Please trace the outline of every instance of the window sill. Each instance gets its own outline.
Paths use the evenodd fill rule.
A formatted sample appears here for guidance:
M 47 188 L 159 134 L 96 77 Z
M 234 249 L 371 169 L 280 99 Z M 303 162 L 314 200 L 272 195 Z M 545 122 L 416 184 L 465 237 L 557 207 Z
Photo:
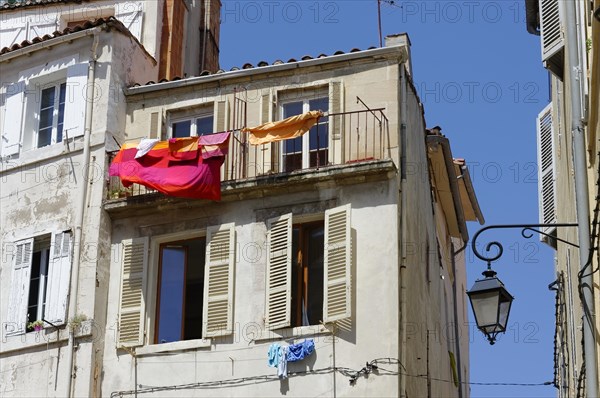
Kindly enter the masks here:
M 204 340 L 197 340 L 181 341 L 169 343 L 157 344 L 149 345 L 136 349 L 136 355 L 140 356 L 158 354 L 162 353 L 178 351 L 184 351 L 197 349 L 202 348 L 207 348 L 211 346 L 211 339 Z
M 301 338 L 311 337 L 324 334 L 331 334 L 331 332 L 325 325 L 312 325 L 310 326 L 305 326 L 272 330 L 267 330 L 264 335 L 261 335 L 253 340 L 255 342 L 263 342 L 271 340 L 281 340 Z

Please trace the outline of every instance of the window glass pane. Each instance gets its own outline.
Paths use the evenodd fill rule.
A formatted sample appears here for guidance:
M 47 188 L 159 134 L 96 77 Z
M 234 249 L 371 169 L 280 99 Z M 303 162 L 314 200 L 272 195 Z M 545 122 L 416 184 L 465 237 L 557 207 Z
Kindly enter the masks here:
M 205 252 L 206 240 L 203 238 L 190 241 L 184 245 L 188 248 L 188 257 L 186 274 L 184 334 L 183 340 L 202 339 L 203 304 L 205 260 Z
M 62 137 L 64 121 L 64 113 L 66 98 L 66 82 L 60 85 L 59 101 L 58 114 L 57 133 L 56 142 L 62 142 Z
M 328 97 L 323 97 L 318 99 L 310 100 L 309 103 L 309 109 L 312 110 L 320 110 L 326 113 L 329 109 L 328 110 L 329 102 Z
M 207 117 L 202 117 L 197 119 L 196 122 L 196 131 L 198 136 L 209 134 L 213 134 L 213 116 L 205 116 Z
M 172 124 L 172 138 L 176 138 L 189 137 L 191 136 L 191 120 L 188 120 L 179 122 Z
M 299 102 L 295 102 L 289 103 L 283 105 L 283 117 L 284 119 L 292 116 L 298 115 L 303 113 L 303 103 L 304 102 L 300 101 Z
M 161 253 L 160 296 L 158 319 L 157 342 L 162 343 L 177 341 L 181 340 L 182 334 L 183 307 L 186 249 L 182 247 L 167 246 L 162 248 Z
M 309 325 L 318 325 L 323 318 L 323 291 L 324 275 L 323 264 L 324 242 L 324 226 L 321 224 L 310 228 L 307 232 L 307 272 L 308 276 L 307 281 L 307 290 L 308 292 L 306 314 L 308 319 Z
M 55 87 L 52 87 L 42 90 L 41 107 L 39 108 L 44 109 L 50 107 L 54 107 L 55 97 Z

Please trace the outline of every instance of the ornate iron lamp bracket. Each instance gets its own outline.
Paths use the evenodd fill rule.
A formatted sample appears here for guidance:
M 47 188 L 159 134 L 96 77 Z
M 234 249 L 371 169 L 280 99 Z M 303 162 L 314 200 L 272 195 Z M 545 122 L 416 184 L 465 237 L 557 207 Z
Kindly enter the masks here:
M 516 229 L 521 228 L 521 234 L 524 238 L 528 239 L 532 237 L 534 232 L 535 233 L 546 236 L 550 238 L 575 247 L 579 247 L 578 245 L 560 238 L 548 234 L 536 228 L 557 227 L 555 228 L 568 227 L 577 227 L 578 223 L 556 223 L 552 224 L 515 224 L 491 225 L 483 228 L 476 232 L 471 242 L 473 254 L 480 259 L 487 262 L 489 271 L 491 268 L 491 263 L 501 257 L 504 251 L 502 244 L 497 241 L 490 241 L 485 247 L 485 253 L 490 253 L 494 246 L 497 250 L 496 254 L 488 255 L 487 256 L 478 251 L 477 246 L 477 240 L 482 232 L 492 229 Z

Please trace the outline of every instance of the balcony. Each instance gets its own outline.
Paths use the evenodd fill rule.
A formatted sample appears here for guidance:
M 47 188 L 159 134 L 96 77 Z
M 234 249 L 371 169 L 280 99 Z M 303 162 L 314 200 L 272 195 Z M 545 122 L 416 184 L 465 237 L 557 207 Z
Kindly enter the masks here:
M 263 185 L 276 182 L 280 184 L 290 180 L 297 180 L 306 175 L 321 171 L 343 169 L 347 166 L 355 171 L 357 166 L 380 160 L 392 159 L 390 140 L 389 122 L 382 108 L 340 113 L 326 114 L 305 136 L 290 140 L 256 146 L 249 144 L 247 134 L 237 129 L 232 132 L 228 151 L 221 169 L 222 190 L 232 185 L 239 186 L 258 181 Z M 118 177 L 109 177 L 107 181 L 107 193 L 106 200 L 111 201 L 142 196 L 153 197 L 165 197 L 167 196 L 138 184 L 125 188 Z M 117 152 L 112 152 L 107 155 L 110 164 Z

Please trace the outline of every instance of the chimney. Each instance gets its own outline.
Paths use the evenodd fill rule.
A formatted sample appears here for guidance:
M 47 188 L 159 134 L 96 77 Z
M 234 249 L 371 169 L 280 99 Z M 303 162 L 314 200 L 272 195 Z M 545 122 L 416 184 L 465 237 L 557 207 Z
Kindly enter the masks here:
M 397 34 L 387 35 L 385 38 L 385 47 L 392 47 L 397 46 L 405 48 L 405 52 L 407 69 L 408 74 L 412 76 L 412 61 L 411 54 L 410 50 L 411 44 L 409 37 L 407 33 L 399 33 Z
M 170 79 L 183 76 L 183 60 L 184 32 L 185 20 L 187 8 L 183 0 L 165 0 L 163 8 L 163 22 L 161 38 L 159 73 L 159 79 L 165 78 Z
M 199 67 L 200 73 L 207 71 L 214 73 L 219 69 L 219 49 L 220 27 L 220 22 L 221 0 L 202 0 L 202 7 L 200 49 L 200 63 Z

